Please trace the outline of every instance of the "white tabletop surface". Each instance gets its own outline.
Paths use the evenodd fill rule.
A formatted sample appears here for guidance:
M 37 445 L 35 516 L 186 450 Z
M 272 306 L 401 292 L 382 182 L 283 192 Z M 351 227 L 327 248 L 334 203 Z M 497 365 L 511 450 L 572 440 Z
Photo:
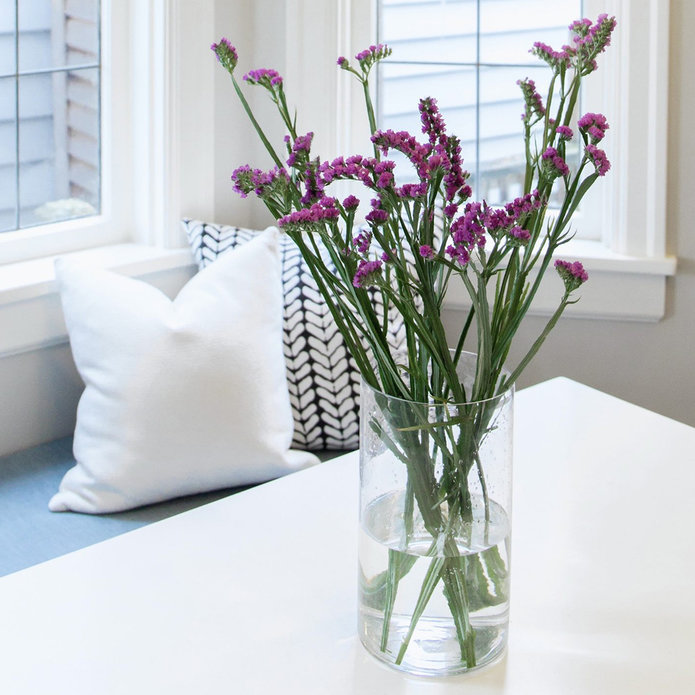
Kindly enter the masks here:
M 695 430 L 566 379 L 554 379 L 516 394 L 512 586 L 509 650 L 502 662 L 480 673 L 445 679 L 411 678 L 382 665 L 363 650 L 356 636 L 357 455 L 350 455 L 0 579 L 0 694 L 233 694 L 369 695 L 461 693 L 468 695 L 692 695 L 695 691 Z

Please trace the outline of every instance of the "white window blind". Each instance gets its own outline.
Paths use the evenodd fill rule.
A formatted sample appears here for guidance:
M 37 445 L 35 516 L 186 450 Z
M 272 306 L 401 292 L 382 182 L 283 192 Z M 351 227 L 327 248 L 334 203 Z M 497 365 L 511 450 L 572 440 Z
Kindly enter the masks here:
M 101 211 L 100 114 L 100 0 L 3 0 L 3 10 L 0 14 L 0 231 L 9 231 L 97 214 Z

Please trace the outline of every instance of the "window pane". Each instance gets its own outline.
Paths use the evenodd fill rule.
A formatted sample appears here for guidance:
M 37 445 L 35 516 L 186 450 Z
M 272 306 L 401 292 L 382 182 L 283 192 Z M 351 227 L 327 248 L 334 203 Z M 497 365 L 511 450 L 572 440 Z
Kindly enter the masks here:
M 99 210 L 99 71 L 95 69 L 80 70 L 24 76 L 19 78 L 19 183 L 20 227 L 24 227 L 94 214 Z
M 0 231 L 16 229 L 17 171 L 16 151 L 15 90 L 15 78 L 0 78 Z
M 70 65 L 96 65 L 98 61 L 99 49 L 98 16 L 98 0 L 22 0 L 19 4 L 19 71 L 39 70 L 64 67 Z
M 528 64 L 538 65 L 537 59 L 529 54 L 529 50 L 537 40 L 551 45 L 558 51 L 569 39 L 568 24 L 581 16 L 581 0 L 555 0 L 551 2 L 543 0 L 480 0 L 480 63 Z
M 476 38 L 477 16 L 477 0 L 381 0 L 379 16 L 379 40 L 393 48 L 393 60 L 408 61 L 475 63 L 477 54 Z
M 15 73 L 16 68 L 15 25 L 15 9 L 14 2 L 9 2 L 9 0 L 3 0 L 2 12 L 0 12 L 0 76 L 10 75 Z

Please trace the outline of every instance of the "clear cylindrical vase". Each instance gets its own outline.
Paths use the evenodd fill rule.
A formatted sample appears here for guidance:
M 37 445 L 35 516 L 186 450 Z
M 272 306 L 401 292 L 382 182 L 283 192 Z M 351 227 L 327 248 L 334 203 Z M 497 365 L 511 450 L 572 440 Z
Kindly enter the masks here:
M 437 676 L 467 672 L 492 663 L 502 655 L 507 643 L 510 575 L 512 431 L 513 412 L 513 387 L 490 399 L 460 403 L 418 403 L 386 395 L 363 383 L 361 401 L 359 576 L 359 637 L 368 651 L 391 666 L 415 674 Z M 459 362 L 461 384 L 471 384 L 475 368 L 475 355 L 467 355 Z

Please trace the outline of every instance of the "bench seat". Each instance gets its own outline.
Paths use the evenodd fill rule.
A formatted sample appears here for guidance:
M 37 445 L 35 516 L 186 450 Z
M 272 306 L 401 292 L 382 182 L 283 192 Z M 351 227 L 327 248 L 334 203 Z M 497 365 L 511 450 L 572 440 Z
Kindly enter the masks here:
M 0 576 L 14 572 L 202 505 L 248 488 L 249 486 L 226 489 L 184 497 L 123 512 L 99 515 L 91 515 L 69 512 L 53 513 L 48 510 L 48 501 L 56 491 L 65 472 L 75 464 L 72 452 L 72 437 L 67 437 L 0 458 Z M 340 451 L 316 452 L 322 461 L 345 453 Z

